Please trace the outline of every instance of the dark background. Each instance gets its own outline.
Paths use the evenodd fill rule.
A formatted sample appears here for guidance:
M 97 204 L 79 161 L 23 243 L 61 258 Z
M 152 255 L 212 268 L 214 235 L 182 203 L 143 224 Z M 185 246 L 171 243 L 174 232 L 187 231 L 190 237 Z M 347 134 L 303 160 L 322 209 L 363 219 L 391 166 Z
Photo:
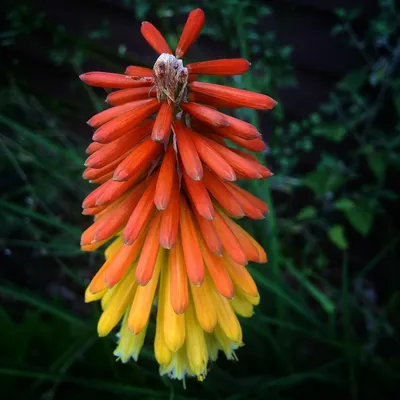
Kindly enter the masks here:
M 83 0 L 79 1 L 2 1 L 0 21 L 0 146 L 0 252 L 1 271 L 0 304 L 0 393 L 13 398 L 52 399 L 77 398 L 184 398 L 275 399 L 322 398 L 376 399 L 393 398 L 399 382 L 399 300 L 398 245 L 400 238 L 398 213 L 400 152 L 400 10 L 395 0 L 370 0 L 194 1 Z M 253 64 L 246 76 L 223 80 L 226 84 L 269 94 L 280 102 L 271 114 L 239 110 L 237 115 L 256 124 L 270 147 L 263 157 L 276 175 L 266 184 L 255 183 L 246 187 L 270 203 L 271 211 L 265 222 L 243 223 L 267 249 L 270 258 L 267 266 L 251 266 L 263 299 L 252 320 L 243 320 L 245 347 L 238 351 L 239 363 L 219 359 L 204 383 L 188 380 L 184 391 L 181 383 L 159 377 L 152 353 L 151 331 L 138 363 L 123 364 L 113 361 L 114 338 L 98 339 L 95 332 L 98 306 L 83 304 L 83 289 L 101 262 L 102 254 L 82 254 L 79 249 L 79 234 L 90 222 L 80 214 L 80 203 L 91 186 L 81 179 L 86 148 L 92 133 L 84 121 L 104 107 L 105 91 L 85 87 L 78 78 L 79 73 L 92 70 L 122 71 L 130 64 L 152 67 L 156 56 L 140 34 L 140 21 L 149 20 L 164 33 L 171 46 L 175 46 L 189 10 L 201 6 L 207 15 L 204 31 L 189 53 L 187 61 L 245 56 Z

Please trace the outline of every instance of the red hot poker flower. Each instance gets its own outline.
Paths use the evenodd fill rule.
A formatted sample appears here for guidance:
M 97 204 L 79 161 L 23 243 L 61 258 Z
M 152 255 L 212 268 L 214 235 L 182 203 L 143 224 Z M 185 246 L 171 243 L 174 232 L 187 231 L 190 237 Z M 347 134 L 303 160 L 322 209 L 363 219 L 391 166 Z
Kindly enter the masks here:
M 89 285 L 85 295 L 86 301 L 101 300 L 103 311 L 98 324 L 98 335 L 105 336 L 122 320 L 116 354 L 124 362 L 139 358 L 155 297 L 157 301 L 157 315 L 154 351 L 162 373 L 181 380 L 187 375 L 204 379 L 209 362 L 216 360 L 219 351 L 223 351 L 228 359 L 236 358 L 234 351 L 242 345 L 242 332 L 237 316 L 250 317 L 259 301 L 256 285 L 244 266 L 250 261 L 264 263 L 267 259 L 263 248 L 233 220 L 244 216 L 260 220 L 267 211 L 267 204 L 236 185 L 236 179 L 262 179 L 273 175 L 256 158 L 227 144 L 226 139 L 252 151 L 261 151 L 266 148 L 255 126 L 216 110 L 244 107 L 265 110 L 271 109 L 277 104 L 271 97 L 258 93 L 199 81 L 197 76 L 206 75 L 228 76 L 245 73 L 251 64 L 243 59 L 224 59 L 200 62 L 184 65 L 182 58 L 197 38 L 204 23 L 204 11 L 197 9 L 190 13 L 174 55 L 160 32 L 149 21 L 141 25 L 142 35 L 159 55 L 152 69 L 130 65 L 124 74 L 91 72 L 79 76 L 88 85 L 115 89 L 106 99 L 112 107 L 93 116 L 87 123 L 96 130 L 93 136 L 94 141 L 87 149 L 88 157 L 84 177 L 99 185 L 83 202 L 84 214 L 94 216 L 94 222 L 82 235 L 81 244 L 83 251 L 93 251 L 107 243 L 104 263 Z

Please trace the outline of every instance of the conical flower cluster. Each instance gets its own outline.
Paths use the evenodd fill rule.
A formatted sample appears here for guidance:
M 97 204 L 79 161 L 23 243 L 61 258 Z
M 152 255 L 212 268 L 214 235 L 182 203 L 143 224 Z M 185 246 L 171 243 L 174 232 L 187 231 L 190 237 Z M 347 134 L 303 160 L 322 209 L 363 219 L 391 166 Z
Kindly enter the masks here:
M 123 362 L 137 358 L 143 345 L 152 309 L 156 310 L 155 356 L 160 366 L 160 373 L 181 379 L 188 375 L 204 379 L 210 361 L 216 360 L 220 350 L 230 359 L 235 358 L 234 350 L 242 345 L 242 331 L 237 316 L 250 317 L 259 301 L 257 288 L 246 267 L 249 261 L 263 263 L 267 260 L 265 251 L 235 220 L 241 218 L 262 219 L 268 210 L 265 203 L 237 185 L 237 179 L 262 179 L 273 175 L 252 154 L 228 145 L 226 139 L 250 151 L 261 151 L 266 148 L 255 126 L 216 110 L 244 107 L 266 110 L 273 108 L 276 102 L 266 95 L 199 81 L 201 75 L 235 75 L 245 73 L 251 64 L 243 59 L 221 59 L 183 65 L 182 58 L 198 36 L 204 23 L 204 12 L 198 8 L 190 13 L 174 55 L 158 30 L 149 21 L 141 25 L 142 35 L 159 55 L 152 69 L 129 65 L 124 74 L 93 72 L 83 74 L 80 78 L 88 85 L 116 89 L 108 95 L 107 102 L 112 106 L 92 117 L 87 123 L 95 129 L 83 177 L 98 185 L 83 202 L 84 214 L 94 216 L 94 223 L 82 234 L 81 246 L 84 251 L 94 251 L 106 243 L 105 262 L 90 283 L 86 292 L 86 301 L 100 300 L 103 311 L 97 327 L 100 336 L 108 335 L 121 320 L 119 340 L 115 353 Z

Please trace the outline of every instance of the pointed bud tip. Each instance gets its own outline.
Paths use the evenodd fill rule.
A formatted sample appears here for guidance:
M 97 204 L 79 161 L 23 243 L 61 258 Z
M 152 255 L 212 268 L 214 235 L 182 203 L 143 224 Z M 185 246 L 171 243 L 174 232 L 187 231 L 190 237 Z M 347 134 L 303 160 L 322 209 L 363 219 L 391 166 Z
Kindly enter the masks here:
M 130 246 L 135 242 L 131 240 L 124 237 L 123 238 L 123 243 L 128 246 Z
M 124 172 L 125 171 L 115 171 L 112 177 L 112 180 L 118 182 L 122 182 L 126 181 L 128 177 L 127 176 Z
M 190 280 L 192 284 L 196 286 L 196 287 L 200 287 L 202 284 L 204 280 L 204 276 L 198 275 L 200 276 L 194 277 L 197 279 Z
M 164 211 L 167 207 L 169 205 L 162 204 L 164 203 L 155 202 L 155 205 L 158 211 Z

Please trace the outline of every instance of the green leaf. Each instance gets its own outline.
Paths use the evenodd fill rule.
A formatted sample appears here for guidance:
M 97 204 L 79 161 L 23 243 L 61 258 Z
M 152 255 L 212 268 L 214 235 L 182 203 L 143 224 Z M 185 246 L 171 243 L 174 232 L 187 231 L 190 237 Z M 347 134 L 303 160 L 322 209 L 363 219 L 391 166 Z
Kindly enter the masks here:
M 300 221 L 314 218 L 317 214 L 317 212 L 316 208 L 311 206 L 307 206 L 307 207 L 302 208 L 296 216 L 296 219 Z
M 346 211 L 346 216 L 351 224 L 358 232 L 364 236 L 368 234 L 372 226 L 373 221 L 374 217 L 373 210 L 369 203 L 365 201 L 360 201 L 350 210 Z
M 338 199 L 334 204 L 335 208 L 341 211 L 347 211 L 352 209 L 355 205 L 353 201 L 349 199 L 343 198 L 342 199 Z
M 303 182 L 305 186 L 309 187 L 318 197 L 322 197 L 328 192 L 332 191 L 334 192 L 340 188 L 347 180 L 346 176 L 339 171 L 331 168 L 324 167 L 319 170 L 314 171 L 308 174 L 303 178 Z
M 348 243 L 344 233 L 344 229 L 343 226 L 339 225 L 335 225 L 330 228 L 328 232 L 328 236 L 332 243 L 336 245 L 339 249 L 344 250 L 348 248 Z
M 389 159 L 387 155 L 383 153 L 375 152 L 373 152 L 367 155 L 367 157 L 368 165 L 374 174 L 379 180 L 383 180 L 385 175 L 386 170 L 388 165 Z
M 324 123 L 313 127 L 311 132 L 315 135 L 324 137 L 332 141 L 339 142 L 343 139 L 347 132 L 345 126 L 337 122 L 331 122 L 327 123 Z
M 342 91 L 355 92 L 359 91 L 364 84 L 367 80 L 368 75 L 366 71 L 357 69 L 353 70 L 344 76 L 344 78 L 337 84 L 337 88 Z

